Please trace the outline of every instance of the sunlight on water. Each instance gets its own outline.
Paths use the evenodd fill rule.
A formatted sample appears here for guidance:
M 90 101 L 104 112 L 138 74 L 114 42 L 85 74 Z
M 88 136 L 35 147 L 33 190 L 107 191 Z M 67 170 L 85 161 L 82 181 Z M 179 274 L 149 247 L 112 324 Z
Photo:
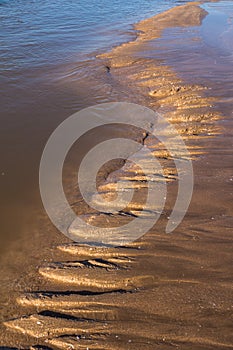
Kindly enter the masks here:
M 222 50 L 222 55 L 233 55 L 233 12 L 232 3 L 224 1 L 223 2 L 209 5 L 208 4 L 203 6 L 210 14 L 204 21 L 202 28 L 202 34 L 204 38 L 206 44 L 217 49 Z M 215 24 L 218 23 L 218 25 Z
M 0 20 L 1 24 L 0 43 L 0 49 L 1 69 L 13 69 L 32 66 L 50 65 L 59 62 L 81 59 L 82 55 L 98 50 L 102 50 L 128 40 L 132 35 L 132 28 L 130 25 L 141 19 L 158 13 L 183 2 L 177 0 L 127 1 L 117 0 L 111 1 L 103 0 L 96 2 L 83 0 L 77 1 L 62 1 L 64 0 L 52 1 L 46 0 L 42 1 L 6 0 L 2 0 L 0 8 Z

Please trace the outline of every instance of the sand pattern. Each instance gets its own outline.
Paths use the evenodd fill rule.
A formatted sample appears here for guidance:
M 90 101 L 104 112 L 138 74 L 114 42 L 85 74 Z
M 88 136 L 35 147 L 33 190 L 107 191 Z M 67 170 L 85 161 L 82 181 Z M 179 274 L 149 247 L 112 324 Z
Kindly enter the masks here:
M 45 291 L 30 293 L 18 298 L 17 303 L 21 306 L 35 311 L 30 315 L 21 317 L 11 321 L 5 322 L 5 326 L 9 329 L 23 334 L 32 339 L 36 339 L 38 343 L 35 348 L 50 348 L 95 349 L 121 348 L 122 339 L 116 348 L 111 346 L 111 332 L 114 328 L 114 323 L 120 321 L 128 322 L 128 313 L 112 302 L 108 303 L 89 300 L 95 297 L 115 294 L 120 295 L 137 292 L 140 288 L 145 288 L 154 284 L 154 276 L 138 275 L 130 276 L 130 271 L 136 262 L 135 257 L 146 254 L 145 244 L 141 243 L 126 247 L 107 249 L 75 244 L 61 245 L 57 247 L 60 252 L 70 257 L 70 261 L 66 261 L 39 268 L 39 272 L 45 280 Z M 133 316 L 140 320 L 141 314 L 136 315 Z
M 28 349 L 132 349 L 159 349 L 162 345 L 166 350 L 174 347 L 188 349 L 232 349 L 232 344 L 224 339 L 224 334 L 231 326 L 231 322 L 226 316 L 231 317 L 231 302 L 232 286 L 224 269 L 227 264 L 219 265 L 214 257 L 206 256 L 205 240 L 194 246 L 187 238 L 181 237 L 172 242 L 162 235 L 155 240 L 152 234 L 147 243 L 135 243 L 127 247 L 111 248 L 100 248 L 74 244 L 64 244 L 57 247 L 63 257 L 58 263 L 39 268 L 39 272 L 43 277 L 43 290 L 25 294 L 17 299 L 18 306 L 26 310 L 28 315 L 4 323 L 12 337 L 21 335 L 20 342 L 28 345 Z M 228 242 L 222 238 L 225 253 L 224 260 L 230 259 L 231 249 L 226 249 Z M 220 327 L 217 333 L 212 331 L 217 319 Z M 204 268 L 212 262 L 212 277 L 209 269 Z M 146 270 L 150 270 L 153 274 L 145 275 Z
M 230 268 L 232 261 L 231 219 L 224 220 L 220 217 L 210 224 L 200 207 L 188 213 L 188 225 L 170 237 L 162 234 L 176 194 L 174 189 L 155 231 L 150 232 L 138 242 L 125 246 L 113 248 L 97 247 L 72 243 L 57 246 L 58 260 L 38 267 L 38 274 L 41 279 L 41 290 L 32 291 L 21 296 L 17 300 L 21 313 L 21 317 L 4 322 L 12 347 L 6 349 L 22 349 L 16 344 L 24 344 L 24 349 L 112 349 L 190 349 L 194 350 L 223 349 L 233 349 L 233 340 L 231 332 L 232 302 L 232 288 Z M 214 121 L 219 120 L 221 115 L 214 107 L 215 99 L 208 94 L 208 88 L 204 86 L 186 84 L 168 67 L 160 64 L 156 60 L 140 57 L 140 53 L 145 52 L 148 42 L 160 36 L 164 28 L 175 26 L 199 25 L 206 14 L 195 2 L 168 11 L 151 19 L 140 22 L 136 27 L 139 32 L 137 40 L 120 46 L 101 56 L 113 77 L 120 84 L 128 84 L 128 88 L 147 99 L 149 106 L 162 112 L 174 124 L 187 143 L 192 158 L 195 159 L 206 151 L 201 140 L 213 139 L 220 131 L 219 127 Z M 144 175 L 132 167 L 123 167 L 109 174 L 99 188 L 100 192 L 107 197 L 114 196 L 116 181 L 127 181 L 128 186 L 140 192 L 125 211 L 112 216 L 105 213 L 90 212 L 82 215 L 85 220 L 100 225 L 108 225 L 131 220 L 141 209 L 143 196 L 147 195 Z M 175 185 L 177 176 L 173 161 L 164 146 L 148 135 L 142 140 L 160 160 L 165 171 L 157 176 L 157 180 Z M 221 250 L 216 255 L 216 243 L 221 244 Z M 197 182 L 200 187 L 197 191 L 196 200 L 202 191 L 201 184 Z M 209 212 L 216 210 L 214 203 L 208 207 Z M 202 201 L 203 205 L 209 202 L 208 198 Z M 221 226 L 221 236 L 216 232 Z M 148 173 L 151 165 L 147 164 Z M 182 159 L 183 154 L 176 155 Z

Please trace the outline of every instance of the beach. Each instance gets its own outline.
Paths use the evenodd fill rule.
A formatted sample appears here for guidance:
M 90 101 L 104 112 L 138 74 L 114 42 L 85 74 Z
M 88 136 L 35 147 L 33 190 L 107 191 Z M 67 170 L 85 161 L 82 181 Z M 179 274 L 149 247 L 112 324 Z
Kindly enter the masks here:
M 186 144 L 193 165 L 194 187 L 191 203 L 181 224 L 170 234 L 164 233 L 177 197 L 179 179 L 174 161 L 164 145 L 140 130 L 113 125 L 90 133 L 80 149 L 79 145 L 74 146 L 64 166 L 63 185 L 68 201 L 75 212 L 87 221 L 101 227 L 119 225 L 134 219 L 140 210 L 147 193 L 145 174 L 133 165 L 127 166 L 119 159 L 101 169 L 97 181 L 99 190 L 107 198 L 114 196 L 116 182 L 127 180 L 127 188 L 135 190 L 136 194 L 124 213 L 109 216 L 106 212 L 96 213 L 85 204 L 77 187 L 76 174 L 77 166 L 87 151 L 100 142 L 110 138 L 129 137 L 148 147 L 161 164 L 163 172 L 156 174 L 156 180 L 167 187 L 167 199 L 159 220 L 153 228 L 135 242 L 117 247 L 104 247 L 73 242 L 56 230 L 45 213 L 37 190 L 29 193 L 17 189 L 28 207 L 31 215 L 27 217 L 25 209 L 18 213 L 22 234 L 3 245 L 7 251 L 1 256 L 2 270 L 0 349 L 173 349 L 233 349 L 232 326 L 232 246 L 233 208 L 232 203 L 233 163 L 232 142 L 233 128 L 232 25 L 233 8 L 229 1 L 209 2 L 182 2 L 135 24 L 127 40 L 106 51 L 98 50 L 94 59 L 76 64 L 63 64 L 54 70 L 66 72 L 56 85 L 49 83 L 39 85 L 39 92 L 47 85 L 49 93 L 39 95 L 36 104 L 46 110 L 48 115 L 57 111 L 56 118 L 48 118 L 45 131 L 45 123 L 40 122 L 41 115 L 38 107 L 33 113 L 33 121 L 28 117 L 32 126 L 21 134 L 18 143 L 22 143 L 21 138 L 27 139 L 29 130 L 40 140 L 35 149 L 25 142 L 24 150 L 35 166 L 21 169 L 22 173 L 19 179 L 28 182 L 29 188 L 33 188 L 37 176 L 39 160 L 46 140 L 55 127 L 74 111 L 93 105 L 93 95 L 96 103 L 113 102 L 117 101 L 134 103 L 148 107 L 164 116 L 175 128 Z M 34 101 L 34 91 L 26 88 L 21 103 L 21 114 L 26 108 L 25 100 Z M 183 153 L 176 150 L 176 158 L 187 162 Z M 15 192 L 13 186 L 11 195 L 7 194 L 9 208 Z M 145 160 L 145 171 L 151 172 L 150 163 Z M 17 229 L 16 216 L 10 231 Z M 74 227 L 76 233 L 80 228 Z

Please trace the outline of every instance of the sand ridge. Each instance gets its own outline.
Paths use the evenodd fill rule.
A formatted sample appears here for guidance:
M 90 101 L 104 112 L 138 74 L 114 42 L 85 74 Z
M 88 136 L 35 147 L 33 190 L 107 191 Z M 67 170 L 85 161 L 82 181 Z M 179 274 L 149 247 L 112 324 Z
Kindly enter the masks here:
M 204 190 L 203 182 L 197 179 L 196 205 L 188 214 L 188 223 L 171 236 L 163 235 L 164 228 L 173 198 L 165 209 L 160 223 L 153 232 L 149 232 L 140 242 L 135 242 L 129 245 L 115 248 L 96 247 L 83 244 L 67 243 L 56 246 L 57 259 L 38 267 L 41 288 L 24 294 L 16 299 L 21 313 L 18 318 L 6 321 L 4 325 L 9 333 L 6 337 L 6 344 L 13 347 L 29 349 L 160 349 L 179 348 L 183 350 L 232 349 L 231 319 L 232 315 L 232 282 L 230 270 L 232 259 L 232 244 L 230 212 L 226 209 L 227 221 L 219 216 L 216 220 L 208 221 L 218 204 L 209 198 L 198 200 Z M 193 160 L 207 151 L 199 139 L 209 140 L 209 144 L 221 130 L 215 122 L 221 118 L 221 113 L 212 108 L 217 99 L 204 96 L 209 87 L 188 84 L 181 80 L 170 67 L 159 65 L 156 60 L 146 60 L 138 55 L 145 48 L 144 43 L 160 35 L 166 26 L 183 25 L 199 25 L 206 14 L 198 5 L 198 1 L 168 11 L 151 19 L 140 22 L 135 28 L 140 31 L 137 41 L 122 45 L 111 52 L 101 56 L 114 78 L 129 86 L 132 90 L 145 96 L 149 106 L 164 113 L 168 119 L 175 124 L 179 132 L 187 142 Z M 144 173 L 136 172 L 134 167 L 126 168 L 124 166 L 109 175 L 99 188 L 105 196 L 113 196 L 115 188 L 115 180 L 127 181 L 130 186 L 145 193 Z M 158 175 L 158 180 L 175 185 L 177 177 L 174 165 L 169 154 L 163 145 L 157 143 L 149 135 L 145 142 L 162 162 L 166 173 Z M 84 215 L 86 219 L 101 224 L 106 218 L 104 212 L 100 215 L 90 212 Z M 128 209 L 129 213 L 136 215 L 140 208 L 141 195 L 135 197 Z M 197 177 L 203 177 L 202 169 L 205 159 L 197 171 Z M 216 170 L 215 165 L 207 168 L 206 173 Z M 125 214 L 122 220 L 131 220 L 130 216 Z M 159 29 L 153 29 L 159 19 Z M 217 187 L 217 182 L 209 187 Z M 207 217 L 203 207 L 207 207 Z M 216 231 L 221 227 L 221 235 Z M 119 217 L 111 219 L 118 221 Z

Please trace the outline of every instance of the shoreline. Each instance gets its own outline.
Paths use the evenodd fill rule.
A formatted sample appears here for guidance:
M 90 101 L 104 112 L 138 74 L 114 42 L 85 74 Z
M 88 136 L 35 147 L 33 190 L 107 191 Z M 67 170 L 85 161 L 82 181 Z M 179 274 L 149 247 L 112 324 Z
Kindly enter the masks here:
M 219 135 L 219 140 L 224 141 L 216 122 L 222 119 L 221 113 L 211 107 L 218 100 L 205 96 L 208 87 L 184 83 L 168 66 L 156 66 L 154 60 L 146 60 L 146 70 L 140 71 L 145 58 L 139 60 L 138 55 L 147 40 L 145 36 L 139 42 L 120 45 L 111 52 L 100 57 L 106 61 L 112 76 L 122 84 L 127 84 L 131 91 L 141 92 L 143 99 L 149 106 L 165 114 L 168 120 L 175 123 L 188 145 L 192 157 L 199 159 L 195 162 L 196 182 L 196 190 L 192 204 L 186 218 L 174 235 L 168 237 L 163 235 L 163 228 L 167 218 L 164 216 L 154 231 L 149 233 L 140 241 L 126 247 L 107 250 L 75 244 L 59 244 L 53 255 L 53 260 L 38 270 L 40 281 L 37 291 L 23 294 L 16 299 L 20 309 L 20 317 L 4 323 L 10 334 L 2 345 L 17 346 L 45 346 L 56 349 L 88 347 L 90 349 L 136 349 L 153 349 L 163 347 L 168 350 L 171 346 L 183 346 L 193 350 L 233 348 L 231 344 L 231 336 L 228 332 L 228 317 L 231 304 L 231 288 L 230 272 L 231 250 L 229 246 L 232 241 L 229 229 L 222 224 L 223 217 L 208 221 L 220 205 L 227 212 L 227 205 L 221 197 L 216 204 L 212 201 L 218 196 L 218 184 L 224 186 L 226 173 L 209 183 L 208 178 L 219 166 L 221 155 L 214 158 L 208 151 L 215 145 L 215 138 Z M 155 155 L 164 160 L 167 171 L 163 180 L 170 182 L 171 195 L 166 212 L 167 216 L 176 194 L 174 169 L 163 146 L 155 150 Z M 197 24 L 204 13 L 193 6 L 198 16 L 193 18 Z M 151 21 L 146 20 L 135 26 L 141 28 L 151 26 Z M 103 191 L 112 192 L 111 174 L 109 181 Z M 218 325 L 221 331 L 213 333 L 211 328 Z M 147 138 L 148 146 L 154 146 L 151 139 Z M 222 160 L 225 172 L 227 168 L 227 162 Z M 168 10 L 173 15 L 177 15 L 177 10 Z M 205 170 L 205 163 L 210 160 L 209 168 Z M 222 227 L 221 237 L 217 231 L 218 227 Z M 221 244 L 221 249 L 216 257 L 216 250 Z M 209 194 L 206 198 L 202 197 L 203 192 Z M 162 13 L 159 18 L 167 17 Z M 117 173 L 122 177 L 121 169 Z
M 189 84 L 182 80 L 172 68 L 155 59 L 140 57 L 140 53 L 143 49 L 148 50 L 151 41 L 160 37 L 165 28 L 175 27 L 173 26 L 185 27 L 189 26 L 189 19 L 192 14 L 191 26 L 200 26 L 202 21 L 208 12 L 198 6 L 204 2 L 193 2 L 173 8 L 163 13 L 137 23 L 134 28 L 139 32 L 136 40 L 116 47 L 108 53 L 103 54 L 98 57 L 106 62 L 105 65 L 109 66 L 112 74 L 120 81 L 126 79 L 128 84 L 138 91 L 145 97 L 148 107 L 154 109 L 165 116 L 170 122 L 175 124 L 183 138 L 188 140 L 192 134 L 192 130 L 186 135 L 184 130 L 179 129 L 179 124 L 191 121 L 198 130 L 198 123 L 204 121 L 215 121 L 221 119 L 221 114 L 216 110 L 210 111 L 217 99 L 213 97 L 208 97 L 204 95 L 208 88 L 206 85 Z M 154 22 L 159 22 L 159 27 L 154 30 Z M 200 131 L 208 135 L 208 129 Z M 198 131 L 193 130 L 193 134 L 198 134 Z M 216 131 L 213 130 L 213 136 Z

